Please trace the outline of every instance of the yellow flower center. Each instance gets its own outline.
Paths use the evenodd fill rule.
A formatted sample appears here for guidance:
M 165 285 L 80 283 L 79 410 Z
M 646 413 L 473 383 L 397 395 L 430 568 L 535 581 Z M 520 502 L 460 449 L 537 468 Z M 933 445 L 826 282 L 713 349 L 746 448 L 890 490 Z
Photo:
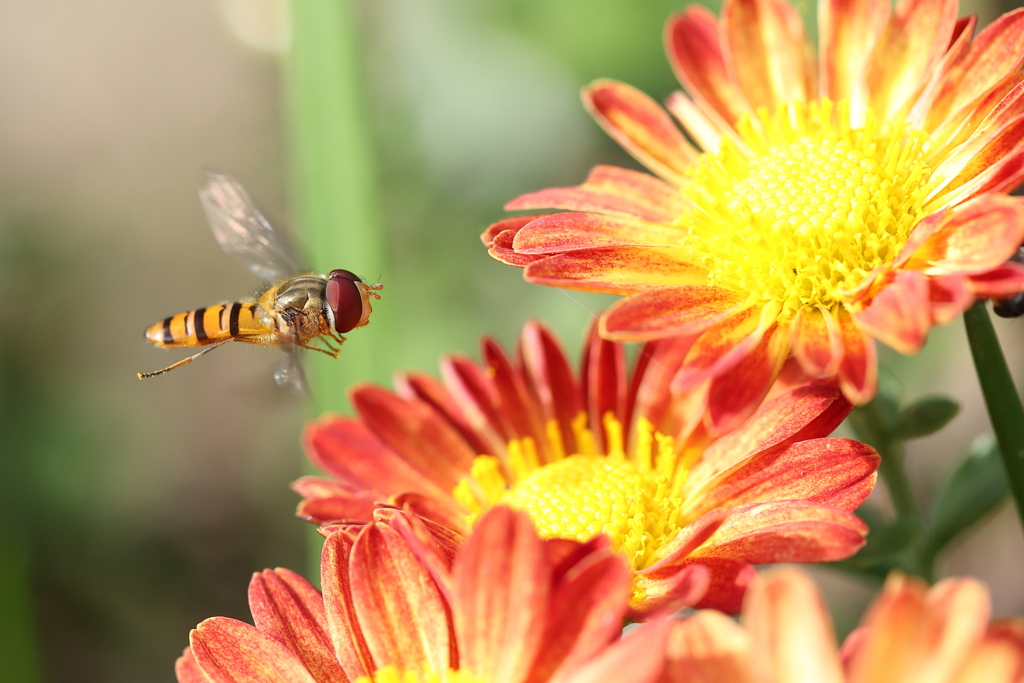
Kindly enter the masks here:
M 485 683 L 481 678 L 471 675 L 468 671 L 448 669 L 442 672 L 435 672 L 427 668 L 420 670 L 410 670 L 400 671 L 394 665 L 390 664 L 375 671 L 372 676 L 363 676 L 356 679 L 355 683 Z
M 747 293 L 782 305 L 784 320 L 806 305 L 830 308 L 841 301 L 843 292 L 854 288 L 875 268 L 893 260 L 924 213 L 923 206 L 929 187 L 930 170 L 925 162 L 929 136 L 905 125 L 881 136 L 872 113 L 868 111 L 863 128 L 851 129 L 848 103 L 825 100 L 809 104 L 796 103 L 780 106 L 772 116 L 759 110 L 757 123 L 748 117 L 736 125 L 744 146 L 724 136 L 719 151 L 705 154 L 694 170 L 693 183 L 683 191 L 693 207 L 678 221 L 689 232 L 685 242 L 708 272 L 708 283 Z
M 625 452 L 620 423 L 609 412 L 604 419 L 608 454 L 596 453 L 593 436 L 586 427 L 586 415 L 581 415 L 572 423 L 581 452 L 564 455 L 557 424 L 550 424 L 547 433 L 556 455 L 551 462 L 540 464 L 532 439 L 512 441 L 504 463 L 493 457 L 484 455 L 476 457 L 470 476 L 463 479 L 454 491 L 456 497 L 470 512 L 470 522 L 492 505 L 503 504 L 527 511 L 543 538 L 565 538 L 584 542 L 602 533 L 608 535 L 614 548 L 625 556 L 635 570 L 653 563 L 655 553 L 689 521 L 684 518 L 680 489 L 688 474 L 688 466 L 695 454 L 680 458 L 672 438 L 655 432 L 651 423 L 644 419 L 638 421 L 634 443 L 629 453 Z

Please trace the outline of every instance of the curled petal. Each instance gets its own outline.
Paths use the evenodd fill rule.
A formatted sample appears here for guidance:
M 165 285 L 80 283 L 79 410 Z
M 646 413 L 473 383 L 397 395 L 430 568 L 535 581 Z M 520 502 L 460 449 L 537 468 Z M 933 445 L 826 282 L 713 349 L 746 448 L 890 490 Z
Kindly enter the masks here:
M 517 254 L 513 248 L 513 244 L 516 233 L 523 227 L 541 216 L 538 215 L 525 215 L 505 219 L 497 222 L 488 227 L 481 235 L 481 239 L 492 257 L 504 263 L 521 268 L 543 257 L 534 255 Z
M 592 170 L 583 185 L 575 187 L 546 189 L 521 196 L 506 204 L 504 208 L 509 211 L 540 209 L 554 209 L 631 217 L 657 223 L 672 223 L 684 212 L 686 204 L 678 189 L 649 174 L 613 166 L 599 165 Z
M 624 246 L 658 245 L 669 246 L 678 244 L 683 234 L 681 230 L 672 226 L 640 220 L 633 217 L 611 216 L 588 213 L 559 213 L 538 218 L 519 230 L 514 239 L 513 246 L 517 253 L 532 254 L 550 254 L 583 249 Z
M 363 636 L 352 593 L 352 585 L 349 567 L 349 559 L 355 536 L 348 528 L 340 527 L 327 536 L 321 555 L 321 582 L 328 630 L 337 658 L 350 680 L 371 674 L 378 668 Z
M 607 133 L 649 169 L 673 185 L 682 186 L 687 185 L 686 170 L 698 159 L 698 153 L 685 139 L 662 108 L 644 93 L 630 86 L 610 80 L 598 80 L 583 90 L 582 96 L 584 105 Z
M 703 284 L 707 270 L 687 262 L 690 255 L 685 249 L 668 247 L 617 247 L 619 248 L 584 249 L 548 257 L 527 265 L 524 277 L 530 282 L 552 286 L 563 286 L 580 290 L 625 295 L 672 286 Z

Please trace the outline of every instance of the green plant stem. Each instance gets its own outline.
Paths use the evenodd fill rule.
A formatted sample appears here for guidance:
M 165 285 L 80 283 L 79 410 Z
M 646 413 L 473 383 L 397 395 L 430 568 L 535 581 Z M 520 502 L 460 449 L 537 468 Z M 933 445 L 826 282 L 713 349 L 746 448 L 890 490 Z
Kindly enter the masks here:
M 1024 524 L 1024 411 L 984 302 L 978 301 L 964 315 L 966 330 L 976 370 L 995 435 L 1019 516 Z
M 322 274 L 341 267 L 369 279 L 376 278 L 382 267 L 383 241 L 370 134 L 363 97 L 352 0 L 291 0 L 293 33 L 292 48 L 286 61 L 287 109 L 289 123 L 294 216 L 312 267 Z M 347 410 L 347 389 L 357 381 L 373 378 L 384 336 L 378 311 L 374 312 L 372 325 L 354 331 L 337 361 L 315 353 L 305 353 L 316 413 Z M 323 538 L 311 531 L 309 557 L 311 572 L 316 578 Z
M 919 525 L 920 516 L 909 480 L 905 470 L 905 447 L 902 441 L 891 437 L 892 427 L 882 414 L 880 398 L 876 399 L 860 408 L 868 434 L 869 440 L 879 453 L 881 460 L 879 471 L 886 485 L 899 519 Z

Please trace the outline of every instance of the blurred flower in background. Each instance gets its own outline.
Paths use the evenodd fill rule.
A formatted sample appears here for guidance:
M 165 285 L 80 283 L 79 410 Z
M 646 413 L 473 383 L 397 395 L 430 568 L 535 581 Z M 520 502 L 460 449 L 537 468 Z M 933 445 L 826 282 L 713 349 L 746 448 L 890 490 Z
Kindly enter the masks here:
M 693 338 L 652 342 L 640 349 L 633 369 L 627 372 L 624 346 L 590 334 L 579 373 L 574 373 L 558 340 L 543 326 L 530 322 L 524 327 L 514 361 L 490 337 L 482 340 L 482 365 L 458 356 L 442 360 L 443 384 L 423 373 L 397 375 L 397 395 L 377 386 L 356 387 L 351 398 L 359 418 L 327 417 L 307 426 L 305 440 L 310 460 L 332 477 L 303 477 L 293 485 L 305 498 L 297 514 L 321 524 L 338 520 L 369 519 L 377 503 L 398 504 L 465 536 L 479 514 L 499 503 L 527 511 L 542 536 L 587 542 L 603 532 L 634 571 L 632 606 L 638 618 L 697 604 L 737 612 L 755 563 L 833 561 L 850 556 L 862 546 L 866 526 L 852 513 L 873 489 L 878 459 L 872 448 L 852 440 L 826 438 L 852 408 L 836 389 L 820 386 L 783 390 L 734 433 L 717 438 L 707 433 L 704 396 L 675 394 L 668 388 Z
M 877 373 L 874 338 L 907 355 L 920 351 L 933 324 L 948 323 L 979 298 L 1004 298 L 1024 291 L 1024 266 L 1007 262 L 1024 238 L 1024 200 L 1006 196 L 1024 180 L 1024 75 L 1024 9 L 1004 15 L 973 38 L 977 18 L 957 19 L 957 1 L 901 2 L 890 12 L 888 1 L 822 2 L 819 7 L 820 53 L 816 61 L 796 9 L 782 0 L 727 2 L 720 20 L 698 5 L 670 18 L 664 32 L 671 65 L 689 94 L 673 93 L 666 104 L 689 138 L 654 100 L 626 84 L 602 79 L 583 90 L 584 104 L 611 136 L 658 177 L 599 166 L 582 186 L 529 193 L 505 205 L 508 210 L 561 209 L 573 212 L 520 218 L 494 225 L 483 236 L 495 257 L 522 268 L 530 282 L 626 296 L 600 316 L 601 334 L 618 341 L 642 341 L 679 334 L 699 336 L 674 381 L 681 391 L 710 382 L 718 399 L 712 406 L 715 423 L 725 429 L 754 410 L 791 354 L 811 378 L 836 378 L 849 399 L 862 404 L 875 394 Z

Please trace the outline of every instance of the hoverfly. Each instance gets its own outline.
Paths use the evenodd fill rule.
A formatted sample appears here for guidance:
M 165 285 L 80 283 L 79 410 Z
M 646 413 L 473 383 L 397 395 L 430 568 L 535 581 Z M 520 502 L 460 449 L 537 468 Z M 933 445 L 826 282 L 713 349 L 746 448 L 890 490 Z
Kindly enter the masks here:
M 278 383 L 305 390 L 305 380 L 295 352 L 297 348 L 312 349 L 337 359 L 346 332 L 368 324 L 371 311 L 371 299 L 378 299 L 382 284 L 368 285 L 348 270 L 334 270 L 325 276 L 301 271 L 272 227 L 256 207 L 243 187 L 229 175 L 207 172 L 207 181 L 199 195 L 212 231 L 223 250 L 239 258 L 253 273 L 270 284 L 252 300 L 226 303 L 179 313 L 154 324 L 145 330 L 145 338 L 159 348 L 205 347 L 202 351 L 158 371 L 138 374 L 140 379 L 156 376 L 190 363 L 210 351 L 231 341 L 283 347 L 288 355 L 274 375 Z

